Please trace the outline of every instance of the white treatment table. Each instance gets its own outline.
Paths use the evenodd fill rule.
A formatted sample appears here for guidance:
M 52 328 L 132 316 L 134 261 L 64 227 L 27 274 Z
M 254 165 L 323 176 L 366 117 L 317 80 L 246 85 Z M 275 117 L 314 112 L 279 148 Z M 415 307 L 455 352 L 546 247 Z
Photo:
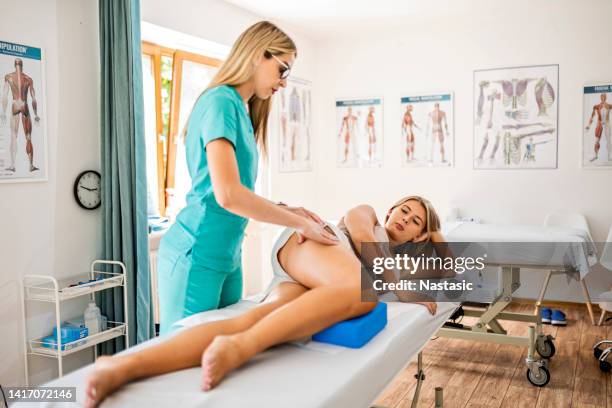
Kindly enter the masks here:
M 199 367 L 178 371 L 129 384 L 105 400 L 101 407 L 188 407 L 225 408 L 229 407 L 272 408 L 276 407 L 309 408 L 319 407 L 348 408 L 369 407 L 399 372 L 418 354 L 419 372 L 418 389 L 422 380 L 421 351 L 427 342 L 438 330 L 459 305 L 455 303 L 439 303 L 437 313 L 434 317 L 422 305 L 388 302 L 388 325 L 361 349 L 352 349 L 315 342 L 290 343 L 271 348 L 228 375 L 216 388 L 209 392 L 200 391 L 201 371 Z M 84 381 L 93 365 L 89 365 L 44 385 L 49 386 L 76 386 L 77 403 L 16 404 L 11 406 L 73 407 L 84 401 Z M 243 300 L 236 304 L 220 310 L 205 312 L 180 321 L 177 325 L 186 327 L 206 322 L 235 316 L 256 305 L 253 301 Z M 136 346 L 124 352 L 131 352 L 151 346 L 164 338 L 156 338 Z
M 565 274 L 570 278 L 582 280 L 590 272 L 590 268 L 597 262 L 596 248 L 587 231 L 571 228 L 523 225 L 483 224 L 468 222 L 451 222 L 443 226 L 443 234 L 448 242 L 476 243 L 480 251 L 485 247 L 487 255 L 486 266 L 499 267 L 499 291 L 494 301 L 490 304 L 480 307 L 464 307 L 464 315 L 477 317 L 478 321 L 473 326 L 453 327 L 443 327 L 438 332 L 439 336 L 525 346 L 529 348 L 526 361 L 530 383 L 539 386 L 545 386 L 551 378 L 547 368 L 548 359 L 555 354 L 553 338 L 542 333 L 541 320 L 539 307 L 552 273 Z M 547 275 L 533 314 L 503 312 L 511 302 L 513 292 L 520 287 L 520 269 L 547 270 Z M 508 335 L 498 320 L 507 320 L 531 323 L 527 337 Z M 583 284 L 583 289 L 589 310 L 591 306 L 588 292 Z M 535 357 L 536 350 L 542 359 Z

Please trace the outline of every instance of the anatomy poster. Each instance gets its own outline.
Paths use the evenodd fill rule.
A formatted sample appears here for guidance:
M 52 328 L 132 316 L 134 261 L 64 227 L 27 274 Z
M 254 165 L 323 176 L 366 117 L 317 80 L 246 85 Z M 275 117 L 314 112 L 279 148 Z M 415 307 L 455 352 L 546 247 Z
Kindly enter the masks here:
M 478 70 L 474 72 L 474 168 L 484 169 L 557 168 L 558 102 L 558 65 L 543 65 L 500 69 Z
M 338 167 L 381 167 L 383 155 L 382 143 L 383 135 L 383 98 L 370 98 L 368 99 L 348 99 L 336 100 L 337 162 Z
M 604 85 L 584 86 L 583 138 L 582 163 L 584 168 L 592 168 L 612 166 L 612 139 L 610 125 L 610 111 L 612 108 L 612 85 Z
M 40 48 L 0 41 L 0 77 L 2 81 L 0 100 L 0 182 L 43 181 L 47 179 L 46 115 L 44 109 L 44 74 L 42 52 Z
M 311 85 L 310 81 L 289 77 L 286 88 L 280 88 L 278 96 L 274 96 L 279 118 L 279 132 L 280 137 L 279 150 L 279 172 L 312 171 L 312 128 L 311 105 Z
M 451 92 L 438 94 L 401 97 L 401 117 L 402 163 L 407 166 L 442 166 L 447 167 L 453 165 L 454 152 L 453 133 L 453 97 Z

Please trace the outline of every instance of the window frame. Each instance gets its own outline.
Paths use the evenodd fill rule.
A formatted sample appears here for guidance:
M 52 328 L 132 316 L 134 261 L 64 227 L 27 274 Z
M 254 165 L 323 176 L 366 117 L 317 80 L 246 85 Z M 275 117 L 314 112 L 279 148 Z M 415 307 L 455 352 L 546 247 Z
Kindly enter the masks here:
M 224 61 L 210 57 L 181 50 L 176 50 L 173 59 L 173 74 L 171 101 L 170 108 L 169 129 L 167 161 L 166 188 L 175 188 L 176 154 L 176 141 L 179 136 L 178 133 L 180 113 L 181 106 L 180 105 L 182 78 L 182 72 L 183 62 L 186 61 L 197 63 L 218 69 Z
M 180 113 L 180 104 L 183 62 L 188 61 L 208 66 L 214 68 L 218 68 L 222 65 L 223 61 L 219 59 L 178 49 L 161 46 L 147 41 L 141 41 L 141 53 L 152 58 L 152 62 L 155 85 L 156 126 L 158 190 L 159 211 L 161 215 L 165 216 L 169 198 L 166 189 L 175 187 L 176 161 L 176 141 L 179 136 L 178 133 Z M 166 157 L 166 164 L 164 165 L 163 127 L 161 86 L 161 57 L 172 57 L 172 82 L 170 96 L 170 108 L 168 126 Z

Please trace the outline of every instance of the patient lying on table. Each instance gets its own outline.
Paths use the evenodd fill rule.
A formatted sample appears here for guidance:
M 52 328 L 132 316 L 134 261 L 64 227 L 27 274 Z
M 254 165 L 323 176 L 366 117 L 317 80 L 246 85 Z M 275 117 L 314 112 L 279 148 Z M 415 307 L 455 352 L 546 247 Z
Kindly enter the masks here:
M 367 297 L 373 301 L 362 301 L 361 272 L 362 262 L 368 262 L 361 250 L 361 243 L 388 241 L 391 247 L 410 242 L 444 242 L 440 230 L 440 221 L 430 202 L 418 196 L 410 196 L 398 201 L 389 209 L 383 226 L 379 224 L 373 208 L 367 205 L 360 205 L 348 211 L 336 227 L 328 223 L 328 228 L 341 240 L 339 245 L 327 246 L 311 240 L 298 244 L 299 236 L 289 227 L 281 233 L 274 247 L 272 258 L 274 277 L 261 304 L 239 316 L 229 319 L 205 323 L 182 331 L 162 342 L 134 353 L 98 358 L 86 383 L 86 406 L 95 407 L 108 395 L 128 382 L 199 365 L 203 366 L 201 388 L 206 392 L 217 385 L 225 375 L 259 353 L 274 345 L 308 337 L 338 322 L 368 313 L 377 305 L 376 296 Z M 424 301 L 416 294 L 397 291 L 396 295 L 402 301 L 422 304 L 433 315 L 436 311 L 436 303 Z M 388 282 L 397 279 L 393 271 L 385 271 L 383 276 Z

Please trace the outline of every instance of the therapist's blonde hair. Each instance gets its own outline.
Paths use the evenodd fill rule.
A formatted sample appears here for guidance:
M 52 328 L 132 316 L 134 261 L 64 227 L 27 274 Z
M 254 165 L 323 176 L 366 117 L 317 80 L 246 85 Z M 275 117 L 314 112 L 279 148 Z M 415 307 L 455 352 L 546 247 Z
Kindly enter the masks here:
M 255 64 L 262 56 L 267 59 L 284 54 L 295 53 L 297 57 L 297 47 L 291 38 L 274 24 L 267 21 L 261 21 L 251 26 L 237 38 L 227 58 L 223 63 L 203 93 L 212 88 L 222 85 L 238 86 L 251 79 L 255 71 Z M 256 140 L 263 154 L 267 152 L 267 139 L 268 119 L 271 107 L 271 98 L 261 99 L 254 95 L 248 101 L 249 113 L 252 123 Z
M 391 212 L 397 207 L 403 204 L 408 201 L 413 200 L 418 202 L 424 207 L 426 214 L 426 222 L 425 231 L 429 233 L 439 231 L 441 227 L 440 219 L 435 209 L 430 201 L 420 196 L 413 195 L 415 196 L 408 196 L 401 199 L 392 205 L 387 214 L 385 220 L 385 224 L 389 217 Z

